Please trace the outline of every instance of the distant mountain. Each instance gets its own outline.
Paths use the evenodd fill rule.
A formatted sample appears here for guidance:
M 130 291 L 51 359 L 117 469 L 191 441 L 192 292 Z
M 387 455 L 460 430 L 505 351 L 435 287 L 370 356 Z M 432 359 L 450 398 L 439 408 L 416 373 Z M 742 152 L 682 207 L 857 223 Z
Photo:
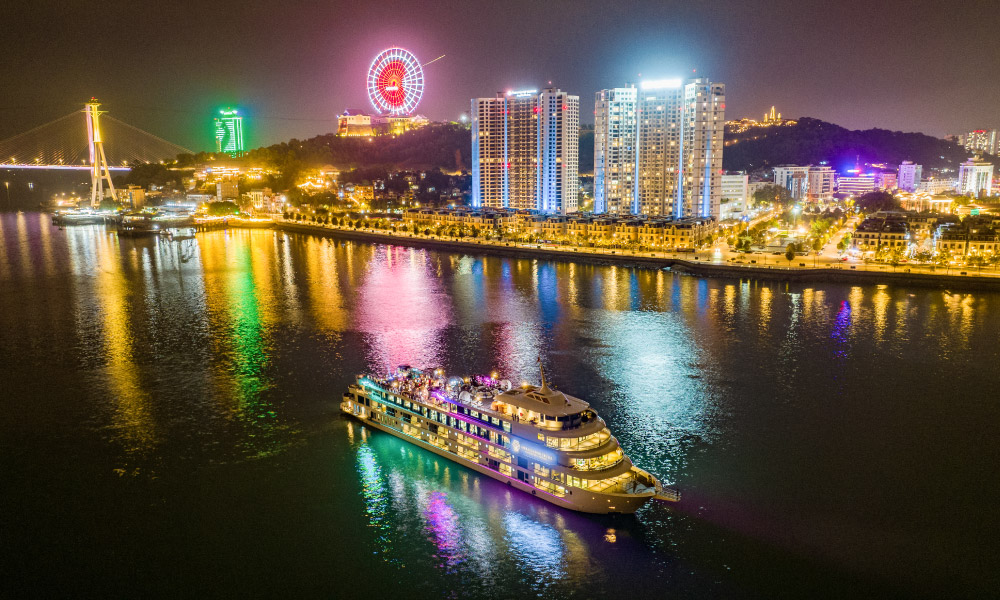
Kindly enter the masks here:
M 927 168 L 956 168 L 970 156 L 965 149 L 952 142 L 919 133 L 906 133 L 881 129 L 853 130 L 812 118 L 801 118 L 796 125 L 761 127 L 753 127 L 737 134 L 727 126 L 723 159 L 723 169 L 752 171 L 784 164 L 814 164 L 825 161 L 838 170 L 854 164 L 881 163 L 895 166 L 908 159 Z

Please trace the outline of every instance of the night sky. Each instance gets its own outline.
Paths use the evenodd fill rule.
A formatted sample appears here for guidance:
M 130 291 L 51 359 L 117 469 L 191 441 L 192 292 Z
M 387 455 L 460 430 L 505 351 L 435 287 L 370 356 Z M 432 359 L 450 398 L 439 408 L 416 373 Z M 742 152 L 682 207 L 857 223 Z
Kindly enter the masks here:
M 371 59 L 386 46 L 401 45 L 426 62 L 444 53 L 447 57 L 426 67 L 426 92 L 418 111 L 434 120 L 453 120 L 469 108 L 469 99 L 516 87 L 554 85 L 582 97 L 582 121 L 591 123 L 594 91 L 647 77 L 705 76 L 727 84 L 727 118 L 759 117 L 774 103 L 785 117 L 812 116 L 853 128 L 878 127 L 943 135 L 981 127 L 1000 127 L 1000 9 L 994 1 L 957 2 L 786 0 L 755 2 L 740 0 L 639 2 L 571 0 L 355 2 L 238 1 L 63 2 L 14 0 L 2 9 L 0 77 L 1 139 L 68 113 L 96 95 L 113 116 L 195 150 L 212 148 L 210 125 L 213 109 L 233 103 L 247 115 L 248 145 L 260 145 L 333 131 L 336 114 L 347 107 L 368 108 L 364 78 Z

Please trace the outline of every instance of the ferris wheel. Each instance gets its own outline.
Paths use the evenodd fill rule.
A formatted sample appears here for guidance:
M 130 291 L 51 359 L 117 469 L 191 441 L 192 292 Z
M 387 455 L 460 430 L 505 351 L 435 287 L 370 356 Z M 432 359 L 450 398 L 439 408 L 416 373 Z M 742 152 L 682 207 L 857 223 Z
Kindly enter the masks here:
M 367 76 L 369 98 L 374 108 L 384 114 L 405 115 L 411 114 L 421 99 L 424 86 L 423 70 L 416 57 L 410 52 L 402 48 L 394 47 L 383 51 L 373 60 Z

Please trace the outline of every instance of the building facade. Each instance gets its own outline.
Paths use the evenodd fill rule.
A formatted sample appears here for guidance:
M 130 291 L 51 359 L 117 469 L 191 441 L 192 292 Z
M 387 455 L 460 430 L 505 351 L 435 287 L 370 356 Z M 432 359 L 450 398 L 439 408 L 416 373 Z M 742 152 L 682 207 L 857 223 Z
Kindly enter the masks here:
M 579 184 L 578 163 L 579 117 L 579 98 L 553 88 L 541 91 L 529 90 L 499 94 L 494 98 L 472 99 L 472 202 L 475 207 L 530 209 L 568 214 L 577 210 Z
M 972 131 L 963 136 L 964 147 L 969 152 L 975 154 L 986 154 L 997 155 L 1000 144 L 1000 132 L 994 129 L 990 130 L 981 129 Z
M 922 166 L 909 161 L 903 161 L 899 166 L 897 173 L 897 185 L 900 190 L 912 192 L 916 190 L 921 183 L 922 171 Z
M 976 157 L 967 161 L 960 166 L 958 182 L 958 193 L 974 197 L 992 196 L 993 165 Z
M 725 174 L 721 176 L 720 191 L 720 212 L 719 219 L 723 221 L 741 218 L 747 210 L 749 203 L 749 179 L 747 174 Z
M 146 192 L 142 187 L 134 185 L 128 185 L 127 187 L 118 189 L 117 198 L 119 202 L 136 210 L 143 208 L 146 204 Z
M 875 175 L 855 175 L 853 176 L 841 176 L 838 180 L 838 192 L 852 197 L 857 196 L 871 192 L 875 190 Z
M 634 187 L 630 204 L 624 201 L 626 189 L 619 187 L 611 201 L 605 191 L 603 204 L 594 204 L 605 212 L 620 214 L 630 213 L 652 216 L 720 218 L 722 159 L 725 101 L 724 85 L 701 78 L 683 82 L 679 80 L 646 80 L 635 91 L 634 105 L 630 100 L 633 88 L 615 88 L 597 92 L 595 121 L 610 133 L 615 115 L 620 128 L 617 136 L 609 134 L 599 137 L 595 126 L 595 184 L 600 179 L 606 187 L 615 175 L 624 172 L 634 172 Z M 626 152 L 616 150 L 625 146 L 635 127 L 634 156 L 630 158 Z M 628 170 L 620 165 L 630 160 Z M 620 163 L 609 162 L 614 156 Z M 624 179 L 617 178 L 620 186 Z
M 635 202 L 636 186 L 637 103 L 637 89 L 633 86 L 609 89 L 597 92 L 595 100 L 594 163 L 594 213 L 626 214 L 638 212 Z
M 808 201 L 813 202 L 827 202 L 832 200 L 835 187 L 835 173 L 832 167 L 824 165 L 810 165 L 807 174 L 807 187 L 806 196 Z
M 214 122 L 214 134 L 216 142 L 216 151 L 226 153 L 234 157 L 242 156 L 244 152 L 244 137 L 242 117 L 238 115 L 238 111 L 234 109 L 222 109 Z
M 797 202 L 807 200 L 809 177 L 809 166 L 783 165 L 774 167 L 774 184 L 783 187 L 788 190 L 793 200 Z

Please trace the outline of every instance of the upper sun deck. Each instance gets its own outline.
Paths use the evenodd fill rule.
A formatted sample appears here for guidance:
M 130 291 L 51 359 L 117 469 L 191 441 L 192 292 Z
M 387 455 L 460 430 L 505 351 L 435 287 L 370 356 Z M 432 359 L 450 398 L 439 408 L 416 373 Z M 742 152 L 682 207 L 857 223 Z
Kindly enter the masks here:
M 509 381 L 497 379 L 495 374 L 491 376 L 456 377 L 446 378 L 441 369 L 429 373 L 403 366 L 397 369 L 396 373 L 383 378 L 371 376 L 359 376 L 359 382 L 373 384 L 389 392 L 432 405 L 461 407 L 482 413 L 484 417 L 510 420 L 550 430 L 575 429 L 590 422 L 598 422 L 599 418 L 589 407 L 588 403 L 580 399 L 550 388 L 544 380 L 541 387 L 526 385 L 514 389 Z
M 506 391 L 495 398 L 501 402 L 531 412 L 550 417 L 565 417 L 579 414 L 589 408 L 589 404 L 583 400 L 549 388 L 545 384 L 540 388 L 531 385 Z

